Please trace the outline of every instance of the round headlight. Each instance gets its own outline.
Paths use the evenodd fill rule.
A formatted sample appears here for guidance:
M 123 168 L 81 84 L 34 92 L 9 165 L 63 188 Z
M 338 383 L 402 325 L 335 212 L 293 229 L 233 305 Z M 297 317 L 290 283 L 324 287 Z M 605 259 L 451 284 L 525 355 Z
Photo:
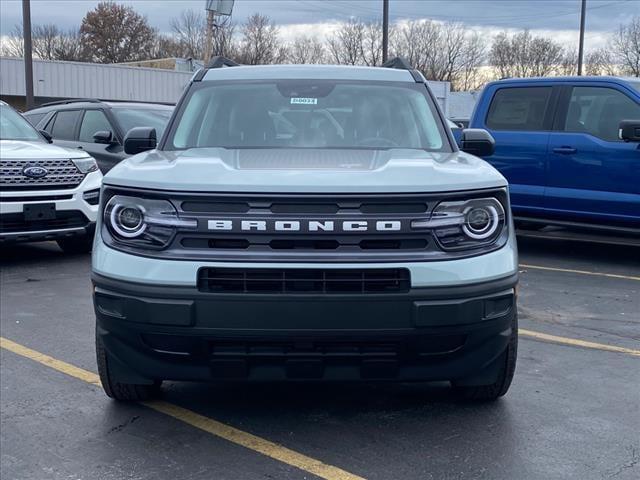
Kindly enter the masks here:
M 465 234 L 471 238 L 478 240 L 482 240 L 491 237 L 495 232 L 500 222 L 499 214 L 495 207 L 488 205 L 471 207 L 465 214 L 465 222 L 462 228 Z
M 139 236 L 145 231 L 146 227 L 144 220 L 144 212 L 139 206 L 116 204 L 111 211 L 110 219 L 111 227 L 115 230 L 117 234 L 125 238 L 134 238 Z

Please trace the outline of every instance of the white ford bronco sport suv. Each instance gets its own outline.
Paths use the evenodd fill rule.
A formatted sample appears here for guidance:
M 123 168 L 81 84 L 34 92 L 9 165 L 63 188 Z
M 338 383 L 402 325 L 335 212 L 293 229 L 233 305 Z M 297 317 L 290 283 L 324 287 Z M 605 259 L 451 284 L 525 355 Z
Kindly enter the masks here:
M 492 400 L 506 393 L 515 369 L 517 341 L 516 291 L 517 253 L 506 181 L 496 170 L 472 154 L 485 155 L 493 150 L 493 139 L 483 130 L 465 130 L 460 152 L 422 75 L 397 58 L 381 68 L 333 66 L 240 66 L 218 57 L 193 77 L 158 144 L 152 128 L 131 129 L 124 143 L 128 153 L 142 152 L 115 166 L 105 177 L 101 197 L 99 223 L 93 253 L 93 273 L 97 352 L 100 378 L 107 395 L 120 400 L 146 399 L 157 393 L 162 380 L 212 381 L 354 380 L 417 381 L 448 380 L 465 398 Z
M 102 176 L 94 159 L 84 151 L 68 149 L 53 145 L 30 125 L 24 118 L 4 102 L 0 101 L 0 245 L 14 242 L 56 240 L 64 252 L 75 253 L 91 251 L 97 215 Z

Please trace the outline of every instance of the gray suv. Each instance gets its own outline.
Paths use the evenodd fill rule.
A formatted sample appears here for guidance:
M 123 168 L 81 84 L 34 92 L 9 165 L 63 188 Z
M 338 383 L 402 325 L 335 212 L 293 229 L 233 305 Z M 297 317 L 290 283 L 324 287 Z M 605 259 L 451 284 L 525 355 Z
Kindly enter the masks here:
M 126 102 L 111 102 L 89 99 L 82 100 L 67 100 L 49 103 L 24 113 L 23 116 L 35 127 L 55 144 L 63 147 L 83 150 L 95 158 L 101 171 L 105 174 L 116 164 L 128 156 L 123 149 L 123 140 L 127 132 L 134 127 L 152 127 L 161 135 L 173 111 L 173 106 L 159 104 Z

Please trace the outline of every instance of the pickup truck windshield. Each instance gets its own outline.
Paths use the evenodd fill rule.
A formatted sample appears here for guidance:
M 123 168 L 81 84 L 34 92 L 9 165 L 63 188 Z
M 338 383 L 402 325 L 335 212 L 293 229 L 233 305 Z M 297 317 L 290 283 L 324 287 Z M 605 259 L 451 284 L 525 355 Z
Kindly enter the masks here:
M 5 105 L 0 104 L 0 140 L 13 140 L 36 141 L 44 142 L 44 140 L 41 136 L 28 122 L 28 121 L 10 107 Z
M 347 82 L 304 80 L 286 80 L 288 81 L 206 82 L 194 87 L 183 104 L 166 142 L 165 149 L 182 149 L 206 147 L 241 148 L 304 148 L 371 149 L 406 148 L 433 151 L 450 151 L 450 146 L 443 130 L 444 126 L 424 85 L 393 82 Z

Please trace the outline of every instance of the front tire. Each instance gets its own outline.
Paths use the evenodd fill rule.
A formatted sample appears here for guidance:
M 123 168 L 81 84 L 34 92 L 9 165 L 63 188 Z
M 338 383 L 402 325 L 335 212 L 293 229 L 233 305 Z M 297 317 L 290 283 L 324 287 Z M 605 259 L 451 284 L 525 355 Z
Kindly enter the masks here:
M 109 355 L 106 351 L 103 343 L 99 336 L 96 335 L 96 347 L 97 363 L 100 380 L 103 388 L 107 396 L 119 401 L 143 401 L 153 399 L 159 396 L 160 392 L 161 381 L 156 381 L 150 385 L 122 383 L 115 380 L 111 371 Z
M 517 313 L 515 313 L 512 325 L 512 330 L 508 346 L 505 352 L 500 356 L 501 366 L 496 381 L 488 385 L 481 385 L 465 386 L 453 385 L 455 392 L 465 400 L 478 401 L 493 401 L 506 394 L 511 384 L 515 372 L 517 356 L 518 334 L 518 328 Z
M 57 240 L 58 246 L 62 249 L 64 253 L 71 254 L 89 253 L 92 249 L 94 235 L 90 233 L 85 234 Z

